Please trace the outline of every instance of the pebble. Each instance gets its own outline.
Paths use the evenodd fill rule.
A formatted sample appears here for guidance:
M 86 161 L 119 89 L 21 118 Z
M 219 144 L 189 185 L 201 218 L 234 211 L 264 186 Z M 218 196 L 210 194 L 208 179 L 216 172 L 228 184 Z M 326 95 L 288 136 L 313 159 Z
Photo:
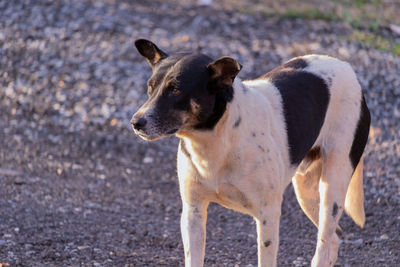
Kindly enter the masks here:
M 297 257 L 296 260 L 293 261 L 294 266 L 307 266 L 308 264 L 308 262 L 302 257 Z
M 147 164 L 155 162 L 153 161 L 155 160 L 151 157 L 144 157 L 143 159 L 143 163 Z
M 389 238 L 387 234 L 384 234 L 380 236 L 381 241 L 382 240 L 386 240 L 389 239 Z

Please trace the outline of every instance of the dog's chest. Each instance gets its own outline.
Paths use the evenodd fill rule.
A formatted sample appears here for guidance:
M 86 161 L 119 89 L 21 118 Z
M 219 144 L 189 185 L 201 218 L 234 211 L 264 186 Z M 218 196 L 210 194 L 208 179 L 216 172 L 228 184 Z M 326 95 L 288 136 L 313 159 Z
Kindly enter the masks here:
M 191 156 L 191 160 L 185 161 L 190 167 L 192 175 L 187 175 L 184 179 L 193 181 L 186 184 L 191 188 L 187 188 L 188 191 L 193 191 L 194 195 L 207 199 L 208 201 L 215 202 L 225 207 L 247 214 L 252 214 L 259 204 L 258 201 L 265 194 L 268 189 L 269 183 L 268 176 L 264 174 L 268 173 L 268 168 L 266 161 L 261 154 L 254 150 L 249 151 L 243 150 L 244 151 L 231 153 L 228 157 L 220 161 L 210 162 L 204 160 L 197 162 L 195 154 Z

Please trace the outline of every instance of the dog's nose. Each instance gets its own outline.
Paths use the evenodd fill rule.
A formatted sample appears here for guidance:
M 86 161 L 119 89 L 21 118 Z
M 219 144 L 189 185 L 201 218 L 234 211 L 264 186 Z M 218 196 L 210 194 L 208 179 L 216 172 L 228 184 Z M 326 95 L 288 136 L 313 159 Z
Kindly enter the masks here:
M 147 122 L 148 121 L 144 118 L 142 117 L 139 118 L 133 117 L 130 122 L 131 122 L 132 126 L 133 124 L 134 129 L 138 130 L 142 130 L 145 126 Z

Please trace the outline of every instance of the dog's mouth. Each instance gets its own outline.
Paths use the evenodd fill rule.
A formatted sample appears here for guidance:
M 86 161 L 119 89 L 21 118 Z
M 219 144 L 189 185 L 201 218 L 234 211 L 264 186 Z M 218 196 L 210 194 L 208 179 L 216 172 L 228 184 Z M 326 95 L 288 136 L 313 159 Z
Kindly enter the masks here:
M 179 130 L 178 128 L 174 128 L 174 129 L 167 131 L 166 133 L 154 135 L 149 134 L 142 130 L 138 130 L 134 129 L 135 134 L 136 134 L 141 138 L 147 141 L 154 141 L 162 138 L 165 137 L 175 134 Z

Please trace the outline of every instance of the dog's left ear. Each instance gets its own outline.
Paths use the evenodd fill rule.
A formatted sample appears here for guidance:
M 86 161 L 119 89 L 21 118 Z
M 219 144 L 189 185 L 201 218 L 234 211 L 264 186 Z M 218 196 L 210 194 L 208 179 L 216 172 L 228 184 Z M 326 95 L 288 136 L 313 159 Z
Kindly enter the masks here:
M 234 79 L 241 69 L 242 65 L 238 63 L 235 59 L 228 57 L 221 57 L 208 65 L 207 67 L 210 77 L 210 83 L 215 87 L 219 89 L 224 89 L 232 86 Z
M 162 59 L 167 57 L 168 55 L 157 47 L 153 42 L 143 39 L 139 39 L 135 41 L 135 45 L 138 51 L 142 56 L 146 58 L 152 68 Z

